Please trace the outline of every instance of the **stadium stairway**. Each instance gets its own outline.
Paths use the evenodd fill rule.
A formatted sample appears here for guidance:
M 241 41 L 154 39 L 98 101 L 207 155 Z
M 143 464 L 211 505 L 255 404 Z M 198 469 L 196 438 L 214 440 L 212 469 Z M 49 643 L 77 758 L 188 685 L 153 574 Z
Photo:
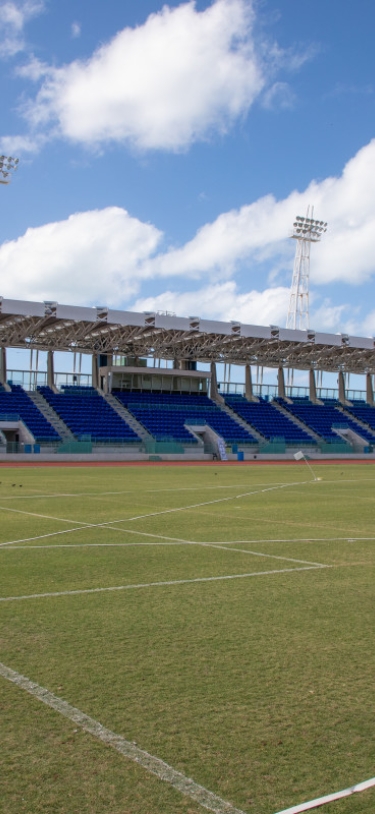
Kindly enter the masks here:
M 263 444 L 266 443 L 266 439 L 257 429 L 247 422 L 242 417 L 229 407 L 229 406 L 225 401 L 224 404 L 220 403 L 217 405 L 225 412 L 235 421 L 247 431 L 251 430 L 251 433 L 259 444 Z
M 26 427 L 36 443 L 43 444 L 47 444 L 59 442 L 60 438 L 59 434 L 34 403 L 27 392 L 20 385 L 10 384 L 10 391 L 3 390 L 0 394 L 0 413 L 17 415 Z
M 369 405 L 364 403 L 359 406 L 354 401 L 352 407 L 336 406 L 345 417 L 355 421 L 358 425 L 358 431 L 361 435 L 361 429 L 374 434 L 375 435 L 375 409 Z M 375 443 L 375 438 L 371 443 Z
M 152 441 L 153 437 L 147 431 L 143 425 L 136 419 L 116 397 L 111 394 L 104 394 L 104 399 L 134 431 L 143 441 Z
M 374 444 L 374 430 L 365 427 L 361 427 L 349 410 L 344 410 L 342 405 L 336 400 L 326 399 L 323 404 L 314 404 L 306 398 L 297 398 L 290 404 L 285 404 L 285 408 L 287 412 L 297 417 L 307 426 L 309 430 L 319 434 L 325 443 L 337 443 L 343 440 L 351 446 L 350 433 L 353 433 L 353 443 L 359 440 L 364 444 Z M 348 439 L 344 438 L 343 431 L 348 430 Z
M 305 424 L 299 418 L 288 411 L 285 407 L 281 398 L 279 402 L 276 398 L 272 403 L 275 408 L 276 408 L 292 421 L 294 423 L 302 429 L 309 433 L 318 443 L 324 440 L 321 436 L 312 429 Z
M 80 441 L 89 439 L 95 444 L 138 444 L 142 441 L 138 435 L 104 398 L 103 394 L 94 388 L 90 387 L 70 386 L 63 386 L 61 393 L 55 393 L 48 387 L 37 388 L 59 416 L 69 428 L 74 435 L 75 439 Z
M 292 446 L 316 447 L 316 441 L 307 427 L 302 427 L 291 421 L 291 417 L 276 409 L 275 403 L 266 401 L 262 399 L 257 402 L 250 402 L 244 396 L 233 394 L 226 394 L 225 399 L 226 403 L 244 420 L 251 431 L 255 428 L 259 434 L 262 434 L 267 443 L 272 443 L 277 439 L 282 439 L 287 445 Z
M 203 394 L 198 394 L 127 392 L 115 391 L 116 397 L 148 431 L 156 441 L 170 440 L 185 445 L 198 447 L 198 439 L 193 430 L 194 426 L 209 426 L 215 434 L 223 439 L 226 445 L 239 444 L 255 445 L 257 441 L 251 433 L 249 428 L 244 428 L 213 401 Z
M 68 427 L 49 404 L 43 396 L 41 392 L 37 391 L 28 392 L 29 397 L 34 403 L 40 412 L 44 415 L 47 420 L 54 428 L 63 441 L 74 441 L 75 439 L 74 435 Z

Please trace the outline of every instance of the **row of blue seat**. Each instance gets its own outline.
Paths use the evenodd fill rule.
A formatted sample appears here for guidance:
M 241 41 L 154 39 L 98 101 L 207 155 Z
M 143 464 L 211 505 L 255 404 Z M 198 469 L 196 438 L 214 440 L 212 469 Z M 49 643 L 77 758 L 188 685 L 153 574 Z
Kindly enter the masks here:
M 276 438 L 284 438 L 288 444 L 313 445 L 317 443 L 312 435 L 306 430 L 300 427 L 278 409 L 273 404 L 262 400 L 258 402 L 250 402 L 240 395 L 236 395 L 226 394 L 224 397 L 227 404 L 234 411 L 243 419 L 252 426 L 265 438 L 270 441 Z
M 113 395 L 123 404 L 157 441 L 167 436 L 184 443 L 194 443 L 195 438 L 184 425 L 191 423 L 207 424 L 229 444 L 239 443 L 255 444 L 256 440 L 252 434 L 240 425 L 236 421 L 205 395 L 180 396 L 175 394 L 137 393 L 114 391 Z
M 66 388 L 64 393 L 55 394 L 50 387 L 40 387 L 39 390 L 50 405 L 60 417 L 78 440 L 90 436 L 93 441 L 119 443 L 140 442 L 140 438 L 134 431 L 112 408 L 94 388 L 88 388 L 87 392 L 81 388 Z
M 3 388 L 0 394 L 0 413 L 19 415 L 20 418 L 30 431 L 38 443 L 42 443 L 55 442 L 60 440 L 60 436 L 37 407 L 20 385 L 11 385 L 11 392 L 6 392 Z

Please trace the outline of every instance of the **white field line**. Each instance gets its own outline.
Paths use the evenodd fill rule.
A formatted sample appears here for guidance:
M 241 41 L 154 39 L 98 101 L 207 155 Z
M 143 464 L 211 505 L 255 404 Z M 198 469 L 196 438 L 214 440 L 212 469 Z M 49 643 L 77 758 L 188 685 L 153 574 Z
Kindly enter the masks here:
M 131 542 L 119 543 L 83 543 L 61 544 L 32 545 L 28 546 L 17 545 L 13 543 L 2 543 L 6 551 L 6 546 L 12 546 L 12 550 L 44 549 L 43 550 L 63 548 L 69 549 L 97 547 L 126 547 L 147 546 L 151 547 L 180 545 L 187 544 L 195 545 L 220 546 L 227 548 L 235 544 L 274 543 L 282 542 L 291 543 L 331 542 L 338 541 L 350 542 L 373 541 L 375 537 L 359 537 L 355 538 L 351 537 L 313 538 L 295 538 L 225 541 L 205 543 L 197 541 L 189 541 L 178 538 L 170 538 L 159 535 L 142 532 L 126 529 L 121 529 L 114 527 L 108 527 L 117 531 L 121 531 L 132 534 L 143 535 L 167 541 L 165 542 L 143 542 L 135 543 Z M 270 556 L 263 553 L 257 552 L 258 556 Z M 29 539 L 41 539 L 38 537 Z M 293 560 L 293 558 L 287 558 Z
M 182 507 L 178 507 L 136 516 L 103 522 L 96 524 L 85 524 L 85 528 L 95 528 L 112 526 L 115 524 L 123 523 L 180 512 L 198 508 L 205 506 L 226 502 L 258 494 L 285 488 L 316 483 L 309 479 L 308 481 L 301 481 L 264 488 L 258 490 L 208 501 Z M 80 526 L 35 537 L 25 538 L 1 543 L 0 547 L 34 540 L 61 534 L 82 530 L 83 522 Z M 8 507 L 0 506 L 0 510 L 27 513 L 21 510 L 8 509 Z M 71 521 L 75 523 L 80 521 Z
M 226 546 L 237 544 L 251 544 L 258 543 L 262 544 L 269 543 L 301 543 L 342 541 L 346 542 L 367 541 L 371 541 L 375 540 L 374 536 L 359 537 L 347 536 L 343 537 L 333 536 L 334 537 L 316 538 L 311 537 L 305 538 L 267 538 L 246 540 L 224 541 L 217 541 Z
M 139 495 L 139 490 L 102 491 L 98 492 L 68 493 L 28 494 L 22 494 L 2 496 L 4 500 L 9 500 L 32 499 L 36 498 L 41 499 L 51 499 L 69 497 L 69 498 L 82 497 L 96 497 L 117 495 L 130 494 L 135 494 Z M 240 488 L 241 486 L 246 487 L 248 483 L 238 484 L 215 485 L 198 487 L 194 486 L 188 487 L 167 487 L 152 489 L 147 489 L 143 490 L 144 494 L 165 492 L 196 491 L 200 492 L 209 490 L 230 489 Z M 268 484 L 274 486 L 280 485 L 280 482 Z
M 155 587 L 166 587 L 178 585 L 222 581 L 270 575 L 300 572 L 301 571 L 320 570 L 334 567 L 330 565 L 309 566 L 253 572 L 241 574 L 236 574 L 173 580 L 145 583 L 85 589 L 78 589 L 17 596 L 0 597 L 0 602 L 5 602 L 45 598 L 86 594 L 154 588 Z
M 334 801 L 340 799 L 350 796 L 355 793 L 361 792 L 375 786 L 375 778 L 370 779 L 338 792 L 327 795 L 292 807 L 279 812 L 276 814 L 301 814 L 306 811 L 313 809 Z
M 204 543 L 203 546 L 219 549 L 230 551 L 234 551 L 240 553 L 255 556 L 280 560 L 292 562 L 303 564 L 312 565 L 320 567 L 325 567 L 325 564 L 318 563 L 299 559 L 264 553 L 246 549 L 247 550 L 229 547 L 224 544 L 223 545 L 208 543 Z
M 276 559 L 303 564 L 316 565 L 323 565 L 319 563 L 269 554 L 263 554 L 259 552 L 231 548 L 231 549 L 226 548 L 225 545 L 203 542 L 187 540 L 176 538 L 166 537 L 164 536 L 136 531 L 133 533 L 148 536 L 153 538 L 157 537 L 161 539 L 175 542 L 181 544 L 186 544 L 220 549 L 228 551 L 229 550 L 250 555 Z M 12 512 L 51 519 L 69 523 L 74 522 L 73 520 L 32 513 L 23 510 L 9 509 Z M 121 528 L 108 526 L 107 528 L 112 528 L 117 531 L 126 532 L 128 530 Z M 74 521 L 80 523 L 84 526 L 90 526 L 92 525 L 82 521 Z
M 133 743 L 108 729 L 97 721 L 46 689 L 0 663 L 0 675 L 56 711 L 77 725 L 83 730 L 98 739 L 161 780 L 167 783 L 184 795 L 214 814 L 245 814 L 243 812 L 178 771 L 162 760 L 141 749 Z
M 3 496 L 3 500 L 41 499 L 51 499 L 69 497 L 69 498 L 88 497 L 94 497 L 129 494 L 139 494 L 139 490 L 128 490 L 96 492 L 54 493 L 42 494 L 38 493 L 28 494 L 20 494 Z M 200 492 L 209 490 L 230 489 L 240 488 L 241 484 L 231 484 L 206 486 L 194 487 L 196 486 L 176 487 L 167 487 L 143 490 L 144 493 L 176 492 L 183 491 L 198 491 Z M 332 480 L 325 477 L 323 482 L 336 485 L 340 485 L 344 483 L 357 483 L 361 482 L 368 483 L 373 483 L 373 479 L 369 478 L 361 478 L 355 479 L 343 478 Z M 279 484 L 279 482 L 268 484 L 274 486 Z M 243 486 L 248 485 L 244 482 Z

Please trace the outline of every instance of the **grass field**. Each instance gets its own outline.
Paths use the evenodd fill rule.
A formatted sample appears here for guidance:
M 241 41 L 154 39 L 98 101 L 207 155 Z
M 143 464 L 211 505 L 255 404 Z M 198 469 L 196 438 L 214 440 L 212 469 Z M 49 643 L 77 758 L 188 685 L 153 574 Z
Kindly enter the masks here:
M 202 802 L 159 778 L 137 762 L 137 746 L 221 799 L 215 811 L 271 814 L 375 776 L 374 683 L 375 465 L 314 466 L 316 482 L 304 463 L 289 466 L 275 465 L 23 468 L 0 468 L 0 662 L 53 694 L 74 707 L 135 747 L 135 761 L 129 758 L 0 675 L 2 772 L 0 811 L 9 814 L 204 814 Z M 375 788 L 324 806 L 326 814 L 374 814 Z

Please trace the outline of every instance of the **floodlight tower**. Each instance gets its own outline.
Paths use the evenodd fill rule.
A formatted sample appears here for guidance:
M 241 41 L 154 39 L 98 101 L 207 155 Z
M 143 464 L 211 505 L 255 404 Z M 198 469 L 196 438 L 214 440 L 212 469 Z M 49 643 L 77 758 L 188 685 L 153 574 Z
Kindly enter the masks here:
M 9 157 L 2 155 L 0 157 L 0 184 L 9 184 L 11 177 L 12 172 L 17 170 L 19 162 L 19 158 Z
M 296 248 L 291 289 L 286 328 L 307 330 L 309 326 L 309 290 L 310 256 L 311 243 L 320 242 L 322 236 L 327 230 L 327 223 L 313 218 L 314 212 L 314 207 L 307 206 L 306 217 L 296 216 L 291 237 L 296 240 Z

